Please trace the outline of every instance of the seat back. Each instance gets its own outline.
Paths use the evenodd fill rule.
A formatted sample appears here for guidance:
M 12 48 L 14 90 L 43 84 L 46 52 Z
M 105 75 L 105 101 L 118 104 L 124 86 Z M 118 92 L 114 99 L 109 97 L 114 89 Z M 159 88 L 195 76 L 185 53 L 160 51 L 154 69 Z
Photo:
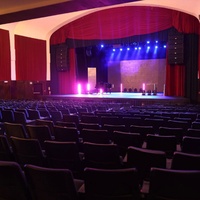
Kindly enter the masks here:
M 78 146 L 76 142 L 67 142 L 49 141 L 45 141 L 45 151 L 48 167 L 53 168 L 55 168 L 70 169 L 76 177 L 77 174 L 77 176 L 82 173 L 83 169 L 79 152 Z
M 57 126 L 58 125 L 54 126 L 54 130 L 55 140 L 58 141 L 74 142 L 79 142 L 79 137 L 77 128 L 73 127 L 69 127 Z
M 178 170 L 164 169 L 152 168 L 151 170 L 150 177 L 149 198 L 149 199 L 153 200 L 158 199 L 168 199 L 179 200 L 188 199 L 198 200 L 200 196 L 199 184 L 198 183 L 200 179 L 200 171 L 190 170 Z
M 78 200 L 78 195 L 76 190 L 75 185 L 71 171 L 67 169 L 56 169 L 40 167 L 32 165 L 25 165 L 25 174 L 27 178 L 28 184 L 30 188 L 31 194 L 33 199 L 44 200 L 46 199 L 51 200 L 57 200 L 55 199 L 64 200 Z
M 185 136 L 183 137 L 182 146 L 182 152 L 186 153 L 199 154 L 200 154 L 200 138 L 198 137 L 191 137 Z
M 83 142 L 87 142 L 105 144 L 110 144 L 111 137 L 108 132 L 107 130 L 103 130 L 89 129 L 83 129 L 81 132 L 81 136 L 83 140 Z
M 14 111 L 12 110 L 3 110 L 1 111 L 2 115 L 2 122 L 7 122 L 14 123 L 15 122 Z
M 152 150 L 135 147 L 132 146 L 128 148 L 127 155 L 127 163 L 128 167 L 133 167 L 137 168 L 139 175 L 140 180 L 141 182 L 144 180 L 149 180 L 149 176 L 151 167 L 155 167 L 166 168 L 166 156 L 165 152 L 157 150 Z
M 138 133 L 133 133 L 118 131 L 114 131 L 113 136 L 113 142 L 118 146 L 120 153 L 120 155 L 124 157 L 126 154 L 129 146 L 142 147 L 143 141 L 141 135 Z
M 146 139 L 146 135 L 149 134 L 154 134 L 154 130 L 153 126 L 149 126 L 141 125 L 140 126 L 136 125 L 131 125 L 130 128 L 130 132 L 135 133 L 140 133 L 143 139 L 144 142 Z
M 200 155 L 198 154 L 191 154 L 180 152 L 175 152 L 173 156 L 171 165 L 171 169 L 184 170 L 200 170 Z
M 49 111 L 49 112 L 51 116 L 51 120 L 55 123 L 57 122 L 55 121 L 62 121 L 63 119 L 63 115 L 61 111 Z
M 0 135 L 0 161 L 12 161 L 14 160 L 13 153 L 10 147 L 10 145 L 8 141 L 6 136 L 4 135 Z
M 85 161 L 85 166 L 89 167 L 100 168 L 121 168 L 122 166 L 121 158 L 119 152 L 118 148 L 116 144 L 98 144 L 94 143 L 84 142 L 83 145 L 83 149 Z
M 50 130 L 48 126 L 46 125 L 26 125 L 27 130 L 30 136 L 30 138 L 35 139 L 37 139 L 40 143 L 41 147 L 44 148 L 44 141 L 47 140 L 52 140 L 52 138 Z
M 138 200 L 139 198 L 139 184 L 137 170 L 133 168 L 121 169 L 117 169 L 113 170 L 109 169 L 102 169 L 86 168 L 85 171 L 84 175 L 85 179 L 85 190 L 86 200 L 129 200 L 133 199 Z
M 36 121 L 36 125 L 45 125 L 49 127 L 50 132 L 51 136 L 54 136 L 54 122 L 50 120 L 46 119 L 37 119 Z
M 19 164 L 15 162 L 7 161 L 0 161 L 0 199 L 5 199 L 12 200 L 10 199 L 30 200 L 31 198 L 30 193 L 28 189 L 26 178 Z
M 10 142 L 10 138 L 11 136 L 23 138 L 28 138 L 29 136 L 25 129 L 24 125 L 19 123 L 13 123 L 5 122 L 4 124 L 6 136 L 7 136 L 9 142 Z
M 175 136 L 166 136 L 154 135 L 148 134 L 146 138 L 146 148 L 148 149 L 164 151 L 166 153 L 167 157 L 171 158 L 173 154 L 176 150 L 177 141 Z
M 13 137 L 11 137 L 11 143 L 15 159 L 22 167 L 26 164 L 32 164 L 41 166 L 45 166 L 45 158 L 43 154 L 42 149 L 38 140 L 36 139 L 28 139 Z
M 177 143 L 180 143 L 182 140 L 182 138 L 184 134 L 184 129 L 180 127 L 176 128 L 178 127 L 160 127 L 159 130 L 159 135 L 168 136 L 176 136 L 177 140 Z

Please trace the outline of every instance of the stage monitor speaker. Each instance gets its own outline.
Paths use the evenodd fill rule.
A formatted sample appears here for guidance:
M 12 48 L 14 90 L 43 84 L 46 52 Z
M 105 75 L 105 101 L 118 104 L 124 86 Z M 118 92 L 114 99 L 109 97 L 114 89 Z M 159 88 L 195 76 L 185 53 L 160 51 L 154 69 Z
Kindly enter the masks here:
M 66 44 L 59 44 L 58 46 L 57 44 L 56 51 L 56 67 L 57 71 L 63 72 L 61 71 L 67 71 L 69 70 L 69 66 L 68 61 L 69 63 L 68 59 L 69 61 L 68 56 L 68 49 Z
M 174 64 L 184 64 L 184 35 L 175 30 L 171 30 L 169 33 L 168 38 L 168 63 L 173 65 Z

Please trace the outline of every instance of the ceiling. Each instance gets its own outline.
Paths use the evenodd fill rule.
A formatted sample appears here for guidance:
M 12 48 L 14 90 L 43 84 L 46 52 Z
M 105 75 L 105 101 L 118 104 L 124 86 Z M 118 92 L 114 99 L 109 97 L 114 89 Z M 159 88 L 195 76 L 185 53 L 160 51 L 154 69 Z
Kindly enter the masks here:
M 114 5 L 123 3 L 141 1 L 139 0 L 16 0 L 9 0 L 5 1 L 0 1 L 0 24 L 2 24 L 31 19 L 42 17 L 50 16 L 60 14 L 67 13 L 94 8 L 95 8 Z
M 194 16 L 200 21 L 200 0 L 175 0 L 133 0 L 16 0 L 2 0 L 0 3 L 0 28 L 8 30 L 14 35 L 15 34 L 46 40 L 48 40 L 51 34 L 56 30 L 66 24 L 78 18 L 91 13 L 102 9 L 106 9 L 111 7 L 130 6 L 154 6 L 167 8 L 176 10 L 184 12 Z
M 16 0 L 5 0 L 0 2 L 0 24 L 2 24 L 31 19 L 67 13 L 76 11 L 85 10 L 89 9 L 102 7 L 115 5 L 119 5 L 124 3 L 143 2 L 154 5 L 163 5 L 176 8 L 177 9 L 181 9 L 196 16 L 198 19 L 200 15 L 200 0 L 175 0 L 177 1 L 171 0 L 166 1 L 156 0 Z

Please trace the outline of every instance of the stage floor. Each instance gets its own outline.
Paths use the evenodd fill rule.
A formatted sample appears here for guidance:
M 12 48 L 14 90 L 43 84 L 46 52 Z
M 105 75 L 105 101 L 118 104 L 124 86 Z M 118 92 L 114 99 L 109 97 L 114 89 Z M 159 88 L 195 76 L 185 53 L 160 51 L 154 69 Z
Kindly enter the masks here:
M 127 93 L 113 92 L 111 93 L 105 93 L 101 94 L 97 93 L 89 94 L 78 94 L 58 95 L 48 95 L 44 96 L 45 100 L 72 100 L 77 101 L 75 100 L 90 101 L 94 101 L 121 102 L 130 102 L 136 104 L 144 104 L 163 103 L 171 103 L 182 104 L 189 103 L 189 101 L 187 98 L 179 97 L 166 96 L 162 93 L 158 93 L 155 95 L 147 95 L 149 94 L 142 95 L 142 93 Z

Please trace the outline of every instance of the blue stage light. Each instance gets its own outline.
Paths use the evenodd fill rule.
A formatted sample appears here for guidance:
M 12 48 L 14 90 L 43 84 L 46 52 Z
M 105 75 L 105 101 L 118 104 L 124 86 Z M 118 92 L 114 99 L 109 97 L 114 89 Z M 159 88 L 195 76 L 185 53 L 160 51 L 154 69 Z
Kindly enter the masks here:
M 111 51 L 115 52 L 115 49 L 114 49 Z
M 103 46 L 105 45 L 101 44 L 101 48 L 105 47 Z
M 166 45 L 165 45 L 162 47 L 166 48 Z
M 127 50 L 129 51 L 130 49 L 128 46 Z
M 151 43 L 149 42 L 151 41 L 147 41 L 147 44 Z
M 157 49 L 158 47 L 156 44 L 155 48 Z
M 121 51 L 124 49 L 120 48 L 120 52 Z

